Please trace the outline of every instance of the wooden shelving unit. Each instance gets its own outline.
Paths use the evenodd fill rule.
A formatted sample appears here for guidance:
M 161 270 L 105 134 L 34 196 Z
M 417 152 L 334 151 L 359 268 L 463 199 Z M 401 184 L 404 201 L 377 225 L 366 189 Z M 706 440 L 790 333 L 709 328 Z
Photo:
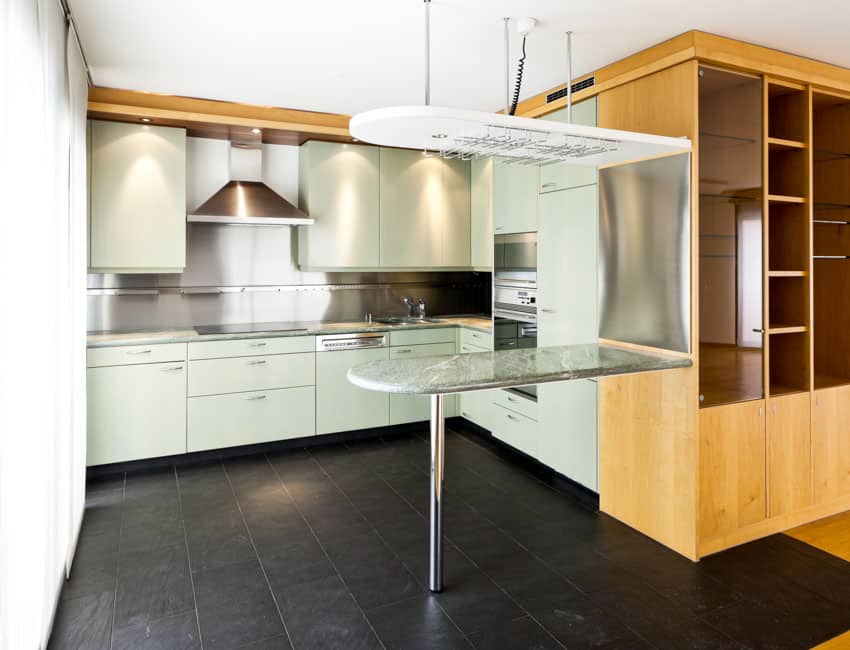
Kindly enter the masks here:
M 764 282 L 766 287 L 765 308 L 767 327 L 765 377 L 768 397 L 810 390 L 811 384 L 811 257 L 812 226 L 811 213 L 811 178 L 810 174 L 811 142 L 809 96 L 806 86 L 767 79 L 764 88 L 764 175 L 768 193 L 764 200 L 766 253 Z
M 812 96 L 813 164 L 813 289 L 813 337 L 814 389 L 820 389 L 850 384 L 850 285 L 850 97 L 826 92 L 814 92 Z

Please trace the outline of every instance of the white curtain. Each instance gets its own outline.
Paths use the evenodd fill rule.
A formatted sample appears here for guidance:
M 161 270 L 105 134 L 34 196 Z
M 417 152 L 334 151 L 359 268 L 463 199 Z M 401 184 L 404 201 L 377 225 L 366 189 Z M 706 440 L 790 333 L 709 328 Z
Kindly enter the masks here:
M 69 34 L 58 0 L 0 0 L 0 198 L 0 277 L 4 278 L 0 310 L 0 649 L 29 650 L 44 647 L 73 550 L 83 509 L 85 438 L 85 275 L 86 271 L 85 74 L 74 36 Z

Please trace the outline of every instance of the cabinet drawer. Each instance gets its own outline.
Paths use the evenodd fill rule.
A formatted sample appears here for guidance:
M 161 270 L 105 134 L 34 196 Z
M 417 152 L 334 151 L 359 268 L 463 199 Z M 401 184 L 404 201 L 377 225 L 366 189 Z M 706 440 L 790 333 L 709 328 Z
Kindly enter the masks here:
M 285 388 L 311 385 L 315 384 L 315 353 L 300 353 L 254 357 L 242 357 L 200 360 L 194 360 L 189 363 L 188 392 L 189 396 L 197 396 Z
M 493 391 L 493 402 L 497 405 L 521 414 L 533 420 L 537 420 L 538 406 L 536 401 L 530 399 L 517 394 L 511 391 L 502 389 L 503 390 Z
M 456 327 L 439 327 L 441 328 L 410 330 L 390 331 L 390 346 L 397 346 L 418 345 L 455 342 L 456 338 Z
M 188 354 L 190 360 L 247 356 L 313 352 L 315 348 L 315 336 L 294 336 L 292 337 L 253 338 L 217 341 L 195 342 L 188 344 Z
M 309 436 L 315 435 L 315 398 L 314 387 L 295 388 L 245 393 L 196 397 L 188 398 L 188 415 L 187 446 L 189 452 Z
M 460 345 L 460 353 L 465 354 L 469 353 L 484 352 L 490 352 L 491 350 L 485 348 L 470 344 L 464 344 L 466 343 Z
M 492 334 L 463 328 L 460 331 L 460 345 L 468 344 L 491 351 L 493 347 L 493 339 Z
M 174 344 L 162 344 L 135 346 L 126 346 L 91 348 L 87 350 L 87 366 L 90 368 L 110 366 L 182 361 L 186 361 L 186 343 L 176 343 Z
M 538 425 L 536 421 L 511 410 L 502 407 L 497 403 L 494 408 L 492 432 L 494 436 L 515 448 L 531 456 L 536 457 L 538 449 Z
M 412 358 L 416 358 L 428 356 L 439 355 L 455 354 L 455 342 L 449 343 L 441 343 L 418 345 L 403 346 L 390 348 L 390 360 Z

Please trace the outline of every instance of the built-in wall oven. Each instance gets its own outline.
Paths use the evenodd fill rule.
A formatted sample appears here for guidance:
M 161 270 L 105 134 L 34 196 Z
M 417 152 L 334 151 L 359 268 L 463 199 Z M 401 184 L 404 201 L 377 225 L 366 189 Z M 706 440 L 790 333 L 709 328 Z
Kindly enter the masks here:
M 502 350 L 537 347 L 537 233 L 514 233 L 516 234 L 496 235 L 494 252 L 494 350 Z M 536 386 L 525 386 L 512 389 L 530 398 L 536 399 Z

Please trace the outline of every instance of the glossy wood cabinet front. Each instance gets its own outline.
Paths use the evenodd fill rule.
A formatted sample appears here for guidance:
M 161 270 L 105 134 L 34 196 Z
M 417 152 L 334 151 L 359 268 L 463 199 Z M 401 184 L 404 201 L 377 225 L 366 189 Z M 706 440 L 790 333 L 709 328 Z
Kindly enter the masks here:
M 768 402 L 767 440 L 768 444 L 768 512 L 771 517 L 786 514 L 800 510 L 812 504 L 811 418 L 810 409 L 810 394 L 806 392 L 770 398 Z
M 702 409 L 699 412 L 699 466 L 700 470 L 699 499 L 699 532 L 702 539 L 721 537 L 767 517 L 766 470 L 766 420 L 764 399 Z
M 90 125 L 90 267 L 93 271 L 118 273 L 181 272 L 186 264 L 186 129 L 116 122 L 92 121 Z
M 812 401 L 812 467 L 814 479 L 814 502 L 820 505 L 850 494 L 850 386 L 832 388 L 814 391 Z

